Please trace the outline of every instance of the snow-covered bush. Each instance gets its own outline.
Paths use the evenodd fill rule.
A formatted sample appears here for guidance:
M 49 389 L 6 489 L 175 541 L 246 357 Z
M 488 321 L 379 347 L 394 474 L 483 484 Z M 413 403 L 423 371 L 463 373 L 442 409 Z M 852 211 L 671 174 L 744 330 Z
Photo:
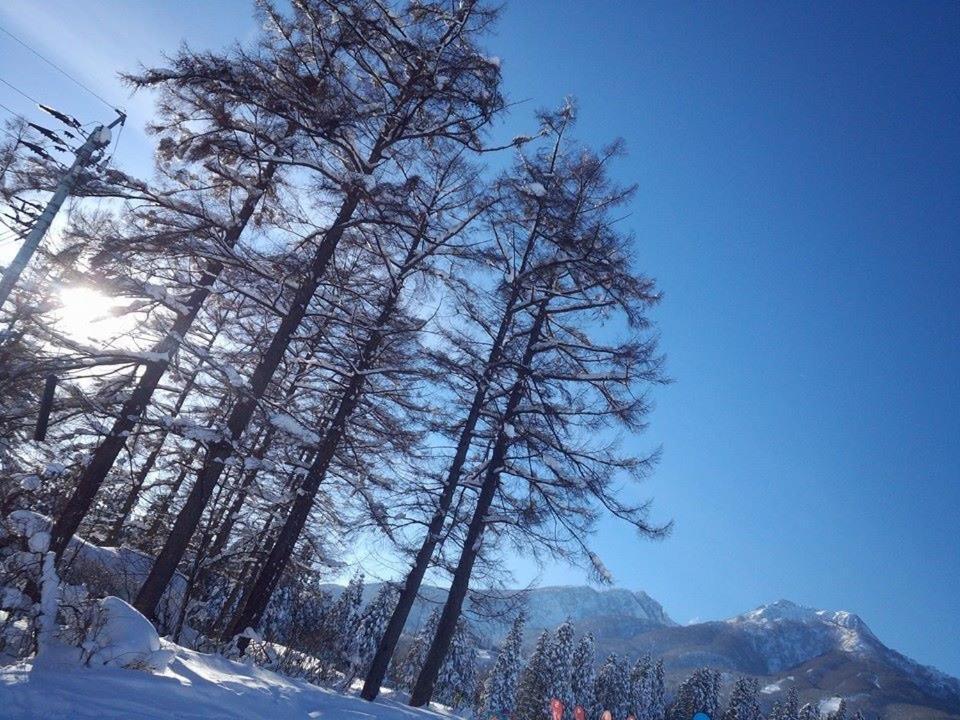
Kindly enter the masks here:
M 4 516 L 0 536 L 0 628 L 0 651 L 18 657 L 23 657 L 33 653 L 37 648 L 37 640 L 50 640 L 55 629 L 57 609 L 57 580 L 51 557 L 47 557 L 49 542 L 49 526 L 42 517 L 28 511 L 16 510 Z
M 161 647 L 160 639 L 152 623 L 123 600 L 114 596 L 108 596 L 98 602 L 95 618 L 89 633 L 83 644 L 84 658 L 88 664 L 158 671 L 166 667 L 173 658 L 174 653 Z

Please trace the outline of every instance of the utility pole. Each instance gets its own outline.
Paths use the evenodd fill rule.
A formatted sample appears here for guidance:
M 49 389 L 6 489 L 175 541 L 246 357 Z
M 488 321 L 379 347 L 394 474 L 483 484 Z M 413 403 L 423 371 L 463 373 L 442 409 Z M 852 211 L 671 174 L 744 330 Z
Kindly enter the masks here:
M 21 274 L 35 252 L 65 200 L 72 192 L 83 168 L 89 165 L 96 151 L 109 145 L 112 135 L 111 131 L 113 127 L 124 122 L 126 116 L 120 113 L 116 120 L 106 126 L 101 125 L 91 132 L 83 144 L 76 153 L 74 161 L 65 174 L 61 177 L 51 198 L 29 232 L 16 256 L 4 272 L 0 284 L 0 309 L 2 309 Z

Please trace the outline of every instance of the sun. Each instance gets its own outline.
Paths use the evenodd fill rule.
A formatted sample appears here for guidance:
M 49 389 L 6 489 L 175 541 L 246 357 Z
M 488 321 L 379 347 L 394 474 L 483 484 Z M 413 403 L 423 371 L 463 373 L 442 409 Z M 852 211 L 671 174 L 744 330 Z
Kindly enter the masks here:
M 60 307 L 54 313 L 56 327 L 64 334 L 77 340 L 100 342 L 112 339 L 128 330 L 130 325 L 129 321 L 122 317 L 118 317 L 115 312 L 121 303 L 116 299 L 106 295 L 94 287 L 87 285 L 65 286 L 59 290 Z

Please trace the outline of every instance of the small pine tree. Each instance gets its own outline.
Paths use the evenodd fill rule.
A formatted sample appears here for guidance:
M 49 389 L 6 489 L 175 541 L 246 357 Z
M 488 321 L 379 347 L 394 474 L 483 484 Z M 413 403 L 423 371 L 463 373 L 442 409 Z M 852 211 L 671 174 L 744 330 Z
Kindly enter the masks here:
M 698 712 L 703 712 L 712 717 L 717 717 L 719 713 L 719 702 L 720 676 L 719 672 L 706 668 L 702 668 L 697 670 L 678 687 L 676 698 L 670 713 L 671 720 L 688 720 Z
M 449 650 L 439 673 L 433 696 L 436 701 L 453 708 L 457 708 L 470 703 L 474 695 L 477 675 L 475 642 L 466 619 L 461 617 L 457 625 Z
M 539 637 L 533 653 L 529 659 L 520 677 L 513 720 L 545 720 L 548 716 L 548 701 L 546 697 L 548 676 L 547 659 L 551 639 L 549 631 L 544 630 Z
M 573 698 L 572 683 L 572 663 L 574 651 L 574 625 L 568 620 L 557 628 L 553 642 L 549 645 L 547 666 L 548 676 L 546 688 L 546 698 L 548 703 L 553 699 L 558 699 L 563 703 L 565 710 L 565 715 L 572 717 L 572 702 Z
M 593 636 L 589 633 L 580 638 L 573 655 L 571 685 L 574 707 L 579 706 L 584 709 L 588 718 L 595 718 L 598 714 L 595 693 L 596 676 L 595 669 L 595 653 Z
M 376 651 L 381 638 L 384 632 L 396 599 L 396 592 L 392 586 L 384 584 L 376 596 L 363 611 L 349 654 L 349 669 L 344 678 L 344 686 L 348 686 L 355 678 L 365 675 Z
M 514 710 L 518 683 L 520 674 L 523 631 L 525 616 L 521 613 L 515 620 L 509 633 L 501 645 L 495 662 L 483 685 L 483 689 L 476 715 L 480 719 L 495 718 L 505 720 L 512 716 Z
M 629 678 L 624 666 L 616 654 L 611 654 L 602 665 L 597 675 L 595 690 L 596 700 L 601 711 L 609 710 L 616 720 L 621 720 L 627 716 L 629 700 Z
M 647 720 L 664 720 L 666 711 L 666 694 L 663 661 L 659 659 L 653 669 L 649 686 L 649 705 L 648 709 Z
M 819 710 L 814 705 L 807 703 L 802 706 L 798 714 L 799 720 L 820 720 L 820 715 Z
M 439 622 L 440 608 L 435 608 L 420 628 L 414 638 L 403 661 L 400 665 L 399 670 L 398 682 L 401 688 L 408 690 L 412 689 L 413 685 L 416 681 Z
M 650 703 L 650 683 L 652 672 L 651 660 L 649 656 L 643 656 L 637 660 L 630 672 L 629 681 L 629 712 L 638 720 L 645 720 Z
M 732 690 L 727 710 L 723 715 L 723 720 L 763 720 L 759 699 L 759 682 L 754 678 L 740 678 L 735 683 Z

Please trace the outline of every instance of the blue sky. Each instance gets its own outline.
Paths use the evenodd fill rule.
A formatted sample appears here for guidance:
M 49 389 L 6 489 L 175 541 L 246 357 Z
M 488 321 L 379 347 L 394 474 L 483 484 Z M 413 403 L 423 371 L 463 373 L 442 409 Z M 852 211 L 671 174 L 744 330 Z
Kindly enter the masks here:
M 960 676 L 960 291 L 960 132 L 960 6 L 955 3 L 608 3 L 513 0 L 488 45 L 502 59 L 507 91 L 520 105 L 499 132 L 508 137 L 532 127 L 528 114 L 571 93 L 579 99 L 579 138 L 595 144 L 623 136 L 631 154 L 616 168 L 622 181 L 640 183 L 629 219 L 643 269 L 658 278 L 666 297 L 656 316 L 674 384 L 659 393 L 650 431 L 635 442 L 643 450 L 662 443 L 664 462 L 640 494 L 656 497 L 655 517 L 676 521 L 674 535 L 659 544 L 641 543 L 616 523 L 603 523 L 596 542 L 620 586 L 649 591 L 679 622 L 727 617 L 781 597 L 816 607 L 853 609 L 892 647 Z M 0 24 L 28 40 L 103 95 L 128 106 L 132 119 L 116 154 L 121 167 L 144 168 L 150 149 L 139 130 L 150 111 L 147 97 L 128 100 L 112 72 L 155 60 L 182 40 L 214 48 L 256 30 L 247 8 L 235 2 L 192 3 L 188 12 L 165 2 L 7 2 L 0 6 Z M 106 119 L 110 111 L 0 35 L 0 77 L 87 120 Z M 552 583 L 582 583 L 582 572 L 559 566 L 538 570 L 517 561 L 517 578 Z M 2 85 L 0 102 L 27 113 L 30 104 Z

